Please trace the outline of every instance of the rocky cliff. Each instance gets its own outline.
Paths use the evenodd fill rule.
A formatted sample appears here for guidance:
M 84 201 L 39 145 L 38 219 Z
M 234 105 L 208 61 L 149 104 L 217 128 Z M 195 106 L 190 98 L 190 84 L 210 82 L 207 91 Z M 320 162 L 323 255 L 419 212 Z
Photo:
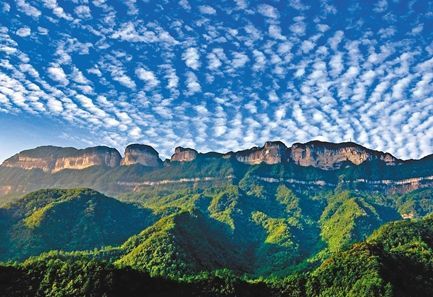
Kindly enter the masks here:
M 40 169 L 46 172 L 54 173 L 66 169 L 82 169 L 94 166 L 101 166 L 114 167 L 119 166 L 121 157 L 118 151 L 112 148 L 102 146 L 92 147 L 84 149 L 67 148 L 51 146 L 43 146 L 33 149 L 23 151 L 4 161 L 1 167 L 10 167 L 26 169 Z
M 348 162 L 358 165 L 367 160 L 373 160 L 378 159 L 383 161 L 388 165 L 393 165 L 402 162 L 390 154 L 371 150 L 357 144 L 349 142 L 345 143 L 333 143 L 317 141 L 314 141 L 303 144 L 299 143 L 294 144 L 290 149 L 289 159 L 301 166 L 312 166 L 324 169 L 335 169 L 339 168 L 344 164 Z
M 150 167 L 160 167 L 162 164 L 162 162 L 157 151 L 152 147 L 147 145 L 139 144 L 132 144 L 127 146 L 125 150 L 124 157 L 121 161 L 121 165 L 126 166 L 135 164 L 139 164 Z
M 227 154 L 235 157 L 238 161 L 252 165 L 263 163 L 270 164 L 276 164 L 284 162 L 287 160 L 288 153 L 288 149 L 283 142 L 276 141 L 274 142 L 266 142 L 263 147 L 255 147 L 250 149 Z
M 190 148 L 176 147 L 175 149 L 175 153 L 172 155 L 170 160 L 173 161 L 184 162 L 188 162 L 193 160 L 197 158 L 198 154 L 199 153 L 195 150 Z
M 225 155 L 235 157 L 240 162 L 252 165 L 263 163 L 268 164 L 277 164 L 287 162 L 293 162 L 298 165 L 303 166 L 311 166 L 327 170 L 340 168 L 344 164 L 350 163 L 358 165 L 368 160 L 382 160 L 388 165 L 393 165 L 403 162 L 390 154 L 368 149 L 360 145 L 351 142 L 343 143 L 333 143 L 317 141 L 308 142 L 304 144 L 297 143 L 288 148 L 283 142 L 275 141 L 277 142 L 266 142 L 263 147 L 254 147 L 250 149 L 236 152 L 230 152 Z
M 283 182 L 298 187 L 327 187 L 331 188 L 341 185 L 362 190 L 375 190 L 387 192 L 403 192 L 415 189 L 433 186 L 433 155 L 417 160 L 402 161 L 389 154 L 371 150 L 353 143 L 345 143 L 335 144 L 315 141 L 303 144 L 295 144 L 291 147 L 287 147 L 281 142 L 267 142 L 264 146 L 236 152 L 222 153 L 199 153 L 194 149 L 177 147 L 170 161 L 162 163 L 154 149 L 145 145 L 131 145 L 126 148 L 124 158 L 114 149 L 106 147 L 98 147 L 85 149 L 63 148 L 47 146 L 21 152 L 6 160 L 0 167 L 0 198 L 13 199 L 18 195 L 42 188 L 60 187 L 88 187 L 109 193 L 117 193 L 135 192 L 151 186 L 164 187 L 183 187 L 182 184 L 220 185 L 241 180 L 246 176 L 265 182 Z M 147 167 L 129 166 L 134 164 L 141 164 Z M 269 165 L 254 167 L 261 162 Z M 93 166 L 92 170 L 78 170 Z M 314 170 L 305 166 L 315 166 Z M 245 166 L 252 163 L 253 167 Z M 349 168 L 344 167 L 355 164 Z
M 268 164 L 275 164 L 292 162 L 300 166 L 311 166 L 326 170 L 338 169 L 347 164 L 359 165 L 366 161 L 381 160 L 387 165 L 395 165 L 403 162 L 390 154 L 368 149 L 358 144 L 349 142 L 343 143 L 333 143 L 317 141 L 293 144 L 290 148 L 280 141 L 270 141 L 265 143 L 263 147 L 254 147 L 250 149 L 222 154 L 213 152 L 204 154 L 198 153 L 195 149 L 180 147 L 175 148 L 175 152 L 169 161 L 186 162 L 194 161 L 197 157 L 206 158 L 233 158 L 240 162 L 251 165 L 263 163 Z M 157 151 L 150 146 L 141 144 L 131 144 L 125 150 L 125 154 L 123 160 L 116 149 L 101 146 L 79 150 L 74 148 L 66 148 L 47 146 L 21 152 L 6 160 L 1 166 L 6 167 L 16 167 L 26 169 L 40 169 L 46 172 L 54 173 L 66 169 L 82 169 L 97 165 L 112 167 L 140 164 L 150 167 L 162 167 L 162 162 Z

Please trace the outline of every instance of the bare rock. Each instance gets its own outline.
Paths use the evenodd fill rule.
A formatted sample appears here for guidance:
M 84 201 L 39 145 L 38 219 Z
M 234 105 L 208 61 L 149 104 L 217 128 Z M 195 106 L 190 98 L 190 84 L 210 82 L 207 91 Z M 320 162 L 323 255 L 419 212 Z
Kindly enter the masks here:
M 82 149 L 69 148 L 50 146 L 42 146 L 34 149 L 22 151 L 3 162 L 2 167 L 7 167 L 20 168 L 28 170 L 35 169 L 40 169 L 46 172 L 54 173 L 66 169 L 82 169 L 94 166 L 101 166 L 114 167 L 119 166 L 121 157 L 118 151 L 112 148 L 101 146 Z
M 195 150 L 190 148 L 176 147 L 175 149 L 175 153 L 172 155 L 170 160 L 173 161 L 184 162 L 188 162 L 193 160 L 197 158 L 198 154 L 199 153 Z
M 236 159 L 241 162 L 252 165 L 263 163 L 268 164 L 277 164 L 282 162 L 287 159 L 287 148 L 284 143 L 277 141 L 275 142 L 267 141 L 263 147 L 254 147 L 250 149 L 246 150 L 240 151 L 233 153 Z
M 139 164 L 150 167 L 159 167 L 163 164 L 159 157 L 159 153 L 152 147 L 148 145 L 140 144 L 132 144 L 127 146 L 125 150 L 124 157 L 121 161 L 121 165 L 127 166 L 128 165 Z

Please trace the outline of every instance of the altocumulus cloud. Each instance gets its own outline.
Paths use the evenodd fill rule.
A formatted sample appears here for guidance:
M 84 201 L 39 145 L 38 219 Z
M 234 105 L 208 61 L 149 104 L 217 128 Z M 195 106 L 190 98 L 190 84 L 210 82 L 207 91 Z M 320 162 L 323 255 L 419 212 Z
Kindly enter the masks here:
M 212 2 L 183 0 L 179 2 L 93 1 L 64 1 L 8 0 L 0 8 L 0 114 L 27 114 L 36 122 L 42 117 L 51 118 L 68 123 L 71 129 L 85 129 L 90 135 L 79 140 L 84 144 L 105 144 L 121 148 L 129 142 L 141 142 L 154 145 L 163 156 L 169 156 L 174 145 L 193 146 L 200 150 L 233 150 L 262 144 L 269 139 L 278 139 L 288 143 L 318 139 L 337 142 L 351 139 L 371 148 L 388 151 L 402 158 L 417 158 L 433 152 L 433 31 L 432 5 L 430 1 L 395 2 L 383 0 L 359 4 L 354 1 L 254 1 Z

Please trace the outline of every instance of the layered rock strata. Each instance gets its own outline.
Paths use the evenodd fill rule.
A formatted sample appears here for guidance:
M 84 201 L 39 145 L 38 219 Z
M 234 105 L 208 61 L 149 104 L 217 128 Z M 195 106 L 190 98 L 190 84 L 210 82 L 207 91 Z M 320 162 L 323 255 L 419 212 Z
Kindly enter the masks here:
M 163 164 L 159 157 L 159 153 L 152 147 L 148 145 L 140 144 L 132 144 L 127 146 L 125 150 L 124 157 L 121 161 L 121 165 L 126 166 L 135 164 L 139 164 L 150 167 L 159 167 Z

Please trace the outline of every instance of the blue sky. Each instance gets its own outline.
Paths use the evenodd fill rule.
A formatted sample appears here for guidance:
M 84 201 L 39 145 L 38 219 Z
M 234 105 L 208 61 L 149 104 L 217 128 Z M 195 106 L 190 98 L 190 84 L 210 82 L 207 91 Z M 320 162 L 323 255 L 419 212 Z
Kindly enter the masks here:
M 83 147 L 102 144 L 115 147 L 122 151 L 126 144 L 136 142 L 153 145 L 165 158 L 179 145 L 194 147 L 201 151 L 217 150 L 221 151 L 236 150 L 262 144 L 268 140 L 281 140 L 288 144 L 318 139 L 336 142 L 352 140 L 371 148 L 388 151 L 402 158 L 418 158 L 433 152 L 433 2 L 385 0 L 373 1 L 243 1 L 182 1 L 28 0 L 15 0 L 0 3 L 0 160 L 19 150 L 45 144 Z

